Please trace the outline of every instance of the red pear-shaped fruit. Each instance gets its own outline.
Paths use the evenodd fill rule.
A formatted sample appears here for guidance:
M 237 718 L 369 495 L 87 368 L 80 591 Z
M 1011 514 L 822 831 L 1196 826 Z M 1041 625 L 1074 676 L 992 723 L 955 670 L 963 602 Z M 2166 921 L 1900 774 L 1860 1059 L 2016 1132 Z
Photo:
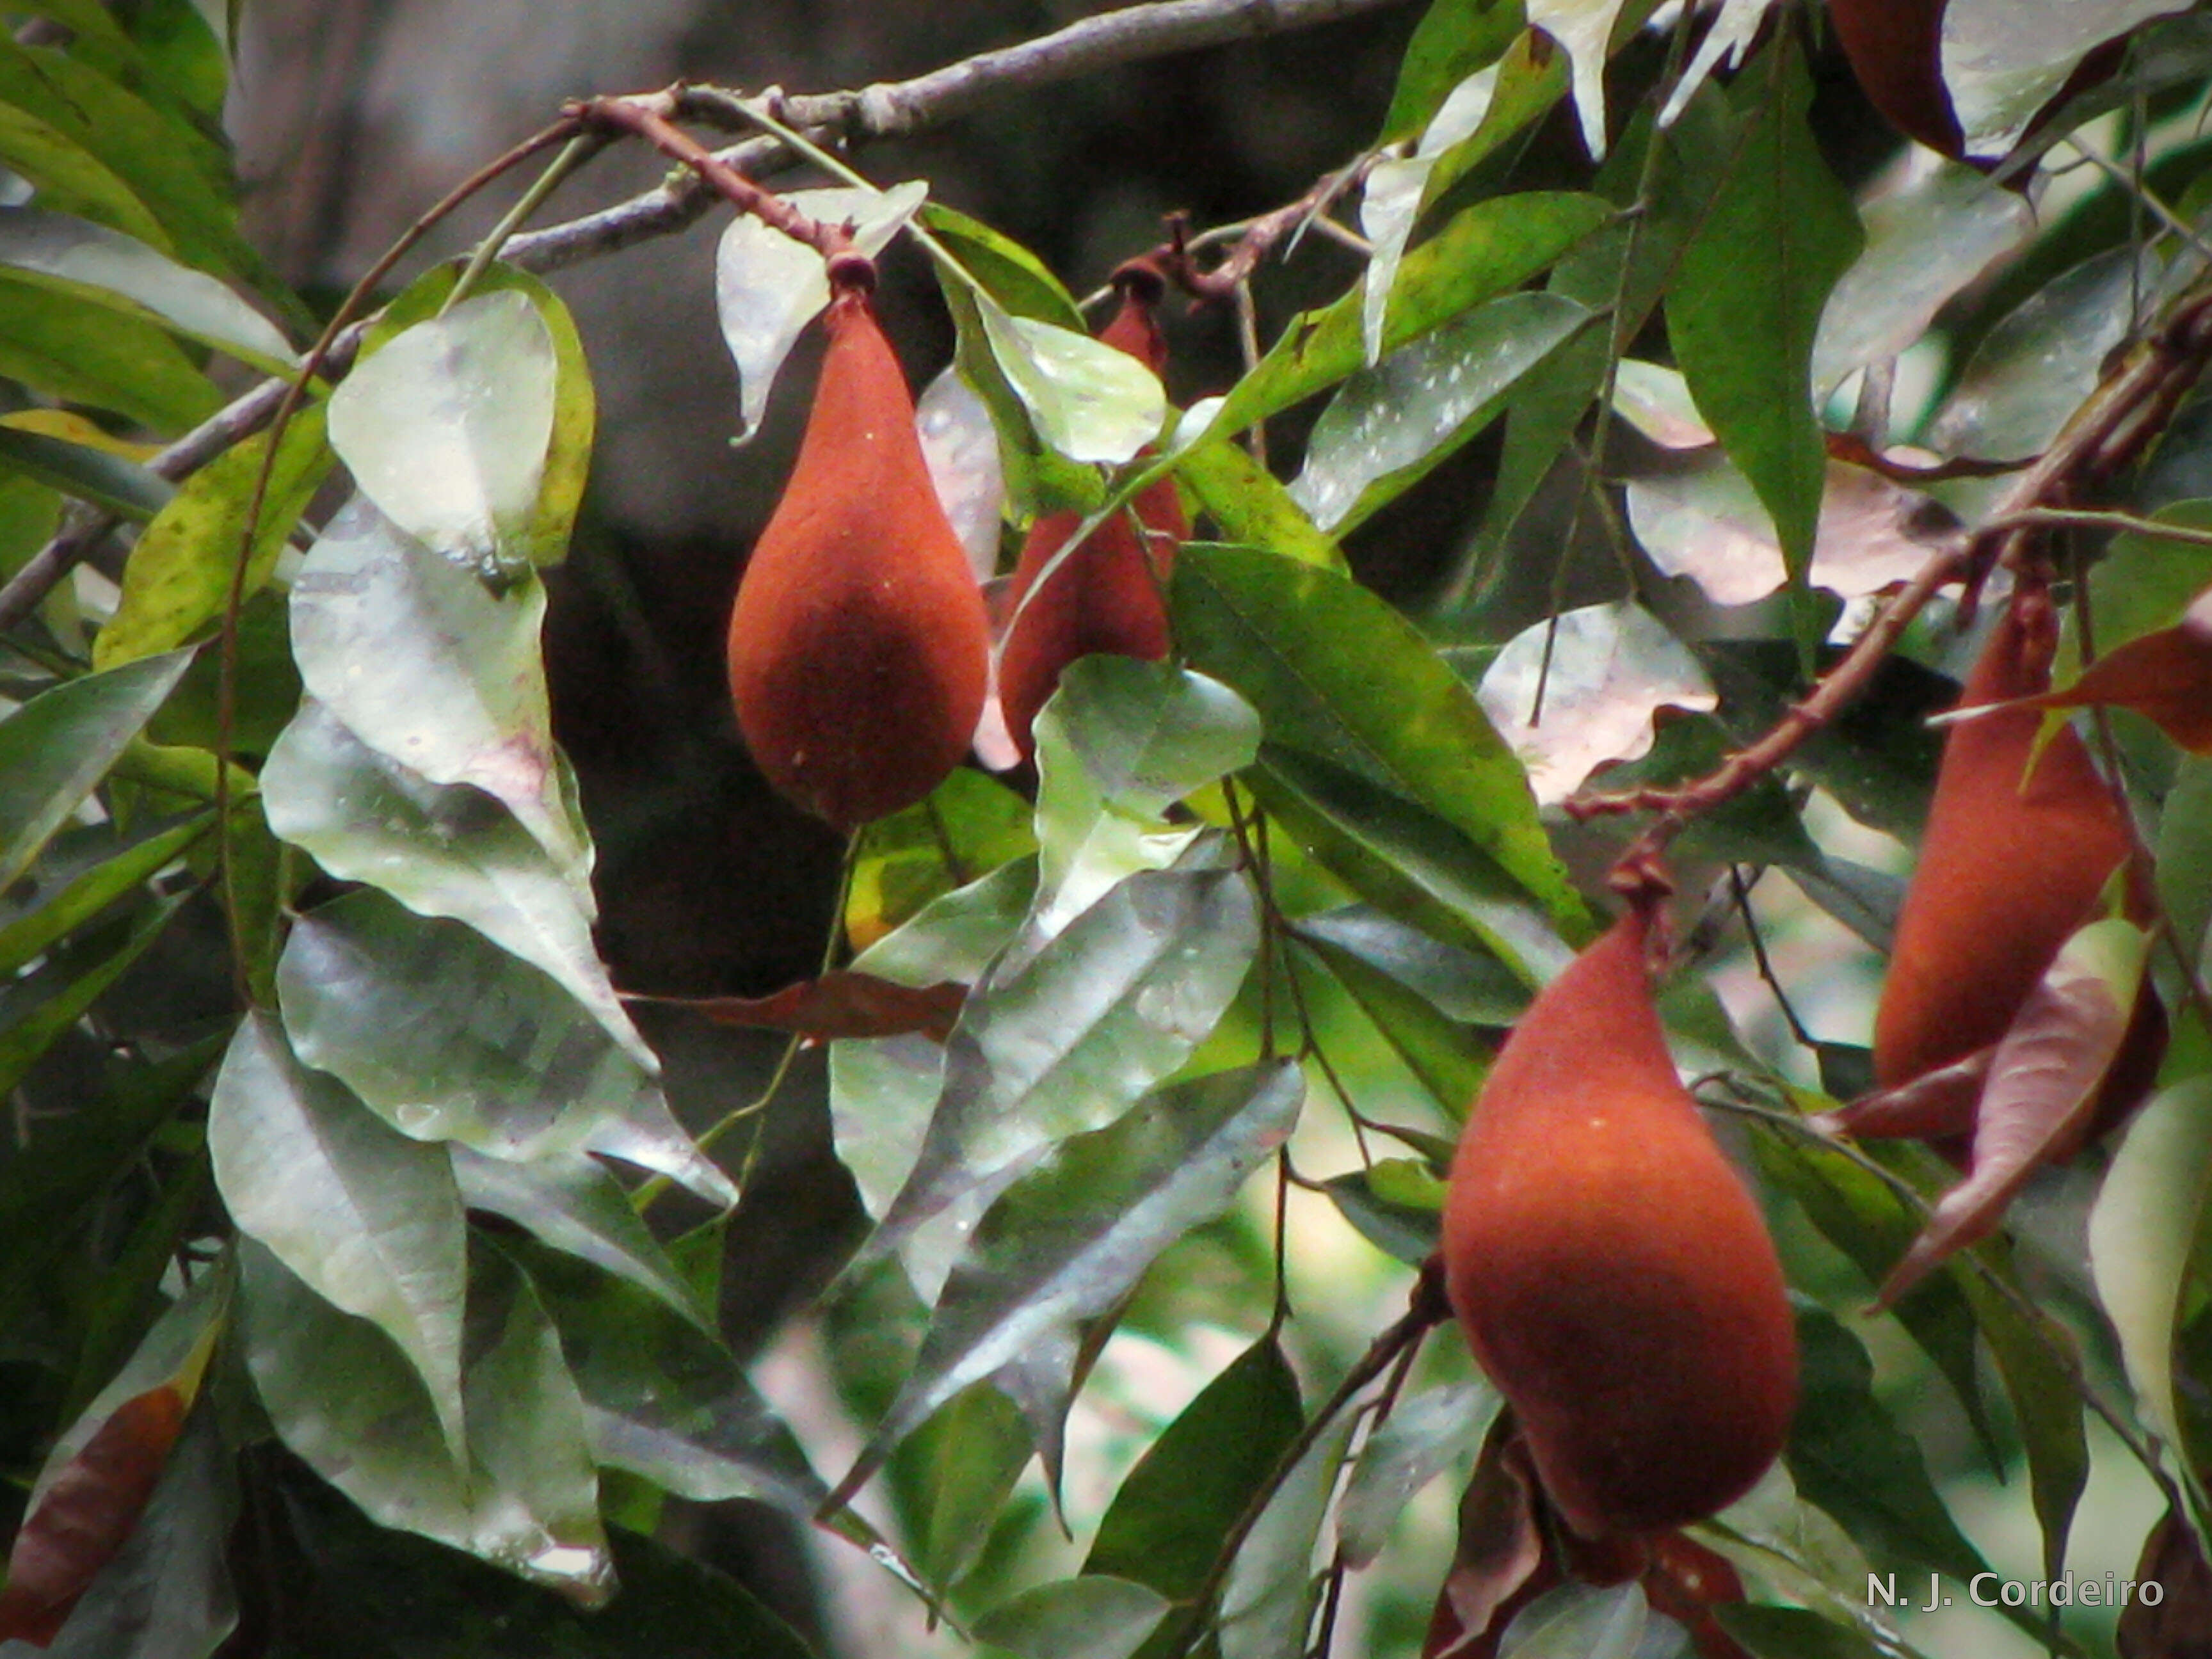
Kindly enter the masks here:
M 1796 1404 L 1797 1368 L 1794 1323 L 1777 1256 L 1759 1208 L 1677 1078 L 1651 1000 L 1644 961 L 1647 912 L 1640 908 L 1617 924 L 1537 997 L 1510 1034 L 1469 1115 L 1451 1170 L 1442 1241 L 1449 1295 L 1480 1364 L 1515 1410 L 1549 1499 L 1574 1529 L 1591 1537 L 1669 1529 L 1715 1513 L 1753 1486 L 1782 1449 Z
M 1032 526 L 1024 543 L 1011 586 L 1014 620 L 1002 647 L 998 688 L 1010 733 L 1024 759 L 1034 752 L 1032 723 L 1068 664 L 1085 655 L 1106 653 L 1157 660 L 1166 656 L 1171 636 L 1162 595 L 1175 552 L 1189 532 L 1173 480 L 1163 477 L 1139 493 L 1128 510 L 1103 522 L 1038 586 L 1039 576 L 1081 520 L 1069 512 L 1042 514 Z M 1156 265 L 1135 259 L 1115 273 L 1121 307 L 1100 337 L 1160 374 L 1167 351 L 1154 315 L 1165 283 Z
M 855 255 L 832 261 L 833 299 L 824 316 L 830 343 L 799 454 L 784 493 L 744 572 L 729 631 L 728 668 L 738 722 L 754 759 L 779 793 L 843 831 L 918 802 L 947 776 L 967 753 L 984 700 L 989 647 L 986 609 L 963 549 L 939 504 L 916 436 L 911 394 L 867 298 L 871 268 Z
M 1919 857 L 1900 915 L 1875 1019 L 1873 1056 L 1877 1083 L 1887 1089 L 1904 1084 L 1997 1042 L 2069 936 L 2093 918 L 2106 884 L 2131 854 L 2132 837 L 2121 805 L 2074 730 L 2063 726 L 2037 751 L 2045 715 L 2033 708 L 2008 708 L 1961 722 L 1948 732 Z M 1970 673 L 1960 708 L 2034 696 L 2048 689 L 2057 624 L 2049 600 L 2039 592 L 2022 592 L 2009 604 Z

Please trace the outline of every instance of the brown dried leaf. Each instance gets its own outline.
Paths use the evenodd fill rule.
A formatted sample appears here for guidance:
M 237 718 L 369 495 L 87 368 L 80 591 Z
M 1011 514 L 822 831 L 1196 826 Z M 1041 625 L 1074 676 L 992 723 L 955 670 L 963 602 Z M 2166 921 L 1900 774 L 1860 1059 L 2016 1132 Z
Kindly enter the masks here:
M 917 988 L 852 970 L 834 970 L 816 980 L 799 982 L 763 998 L 731 997 L 694 999 L 628 994 L 626 1000 L 691 1009 L 718 1023 L 795 1032 L 814 1041 L 880 1037 L 917 1032 L 944 1042 L 957 1021 L 969 988 L 948 981 Z
M 49 1485 L 34 1510 L 26 1517 L 13 1544 L 4 1589 L 0 1589 L 0 1641 L 15 1638 L 43 1648 L 57 1636 L 79 1597 L 130 1535 L 155 1487 L 183 1424 L 188 1404 L 177 1388 L 165 1384 L 129 1400 L 115 1411 Z
M 1928 1223 L 1883 1285 L 1876 1308 L 1887 1308 L 1936 1266 L 1994 1230 L 2010 1200 L 2038 1166 L 2070 1151 L 2088 1127 L 2107 1074 L 2122 1048 L 2142 986 L 2149 935 L 2127 921 L 2115 918 L 2093 922 L 2070 938 L 2021 1009 L 1995 1052 L 1977 1115 L 1969 1175 L 1940 1200 Z

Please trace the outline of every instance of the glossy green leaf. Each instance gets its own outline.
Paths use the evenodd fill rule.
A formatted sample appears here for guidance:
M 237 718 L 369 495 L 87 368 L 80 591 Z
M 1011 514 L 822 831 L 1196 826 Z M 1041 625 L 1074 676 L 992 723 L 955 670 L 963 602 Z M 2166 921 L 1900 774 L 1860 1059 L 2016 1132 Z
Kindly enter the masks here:
M 1508 1626 L 1498 1647 L 1499 1659 L 1633 1659 L 1647 1627 L 1650 1608 L 1640 1585 L 1633 1581 L 1605 1588 L 1572 1581 L 1544 1594 L 1521 1611 Z
M 1385 142 L 1411 136 L 1429 123 L 1451 91 L 1470 75 L 1497 60 L 1520 33 L 1523 25 L 1522 9 L 1516 0 L 1433 0 L 1408 44 L 1381 135 Z
M 1826 469 L 1825 447 L 1810 389 L 1810 354 L 1830 289 L 1858 255 L 1864 237 L 1847 192 L 1830 173 L 1806 121 L 1812 88 L 1786 30 L 1740 76 L 1735 89 L 1741 113 L 1735 164 L 1686 247 L 1666 303 L 1669 340 L 1702 416 L 1754 488 L 1774 522 L 1792 580 L 1802 584 L 1809 568 Z
M 1008 312 L 994 300 L 979 295 L 976 303 L 984 333 L 999 366 L 1030 416 L 1042 440 L 1060 455 L 1073 462 L 1119 465 L 1158 438 L 1169 411 L 1164 391 L 1152 370 L 1125 353 L 1084 332 Z
M 1408 1266 L 1420 1267 L 1437 1249 L 1441 1238 L 1441 1183 L 1427 1168 L 1407 1160 L 1384 1159 L 1368 1168 L 1330 1178 L 1323 1188 L 1346 1220 L 1374 1247 Z M 1406 1201 L 1408 1194 L 1397 1189 L 1418 1187 L 1433 1201 L 1418 1204 Z
M 828 1494 L 792 1433 L 752 1387 L 720 1340 L 634 1283 L 543 1246 L 525 1242 L 511 1247 L 538 1289 L 560 1334 L 562 1350 L 581 1393 L 595 1455 L 601 1463 L 635 1473 L 677 1494 L 705 1503 L 744 1497 L 773 1503 L 799 1516 L 811 1516 Z
M 1379 1559 L 1393 1527 L 1415 1496 L 1442 1474 L 1471 1465 L 1502 1402 L 1493 1390 L 1480 1381 L 1442 1386 L 1401 1399 L 1360 1450 L 1346 1486 L 1337 1517 L 1337 1537 L 1345 1563 L 1356 1571 Z
M 902 1506 L 915 1563 L 932 1582 L 953 1584 L 975 1566 L 992 1541 L 993 1529 L 1018 1480 L 1033 1455 L 1032 1436 L 1020 1407 L 989 1382 L 981 1380 L 952 1396 L 898 1449 L 890 1479 L 911 1495 Z
M 1466 687 L 1405 619 L 1382 601 L 1340 575 L 1241 550 L 1191 546 L 1178 557 L 1174 592 L 1177 633 L 1194 666 L 1231 684 L 1261 712 L 1270 744 L 1303 751 L 1364 779 L 1443 821 L 1570 931 L 1586 927 L 1586 917 L 1540 826 L 1522 769 Z
M 70 291 L 24 281 L 0 270 L 0 374 L 63 400 L 106 410 L 159 431 L 175 433 L 213 415 L 222 400 L 215 387 L 168 332 L 151 320 L 121 315 L 113 307 Z
M 465 925 L 418 916 L 380 892 L 352 893 L 296 919 L 276 977 L 286 1025 L 295 1050 L 306 1064 L 336 1076 L 395 1127 L 419 1140 L 453 1140 L 491 1157 L 521 1164 L 595 1152 L 679 1179 L 711 1202 L 735 1203 L 735 1187 L 698 1152 L 670 1111 L 655 1079 L 558 984 Z M 558 1185 L 566 1178 L 550 1167 L 543 1174 Z
M 149 469 L 111 451 L 49 434 L 0 422 L 0 471 L 42 483 L 66 495 L 82 500 L 123 519 L 143 521 L 152 519 L 174 495 L 173 486 Z
M 2203 958 L 2208 930 L 2212 928 L 2212 759 L 2185 756 L 2180 761 L 2163 806 L 2155 851 L 2155 864 L 2161 900 L 2185 946 Z
M 330 398 L 330 440 L 363 493 L 404 534 L 500 586 L 529 568 L 518 538 L 536 505 L 554 428 L 559 366 L 551 332 L 529 297 L 509 290 L 477 295 L 395 336 L 358 364 Z
M 363 743 L 438 786 L 470 786 L 504 804 L 568 878 L 578 908 L 592 915 L 588 839 L 566 786 L 553 738 L 539 642 L 546 598 L 543 583 L 528 578 L 496 592 L 399 528 L 357 495 L 316 539 L 293 586 L 290 615 L 294 647 L 305 689 Z
M 870 1250 L 882 1252 L 963 1196 L 989 1190 L 990 1182 L 1046 1146 L 1109 1125 L 1184 1061 L 1211 1031 L 1243 980 L 1258 940 L 1254 897 L 1239 872 L 1178 868 L 1132 875 L 1050 940 L 1030 951 L 1020 940 L 977 985 L 946 1048 L 945 1085 L 902 1188 L 884 1212 Z
M 228 605 L 254 490 L 269 452 L 264 433 L 232 447 L 191 476 L 161 508 L 139 538 L 125 571 L 121 600 L 94 644 L 94 663 L 106 668 L 183 644 L 220 618 Z M 319 401 L 304 407 L 289 424 L 280 443 L 240 593 L 249 599 L 267 585 L 276 562 L 333 460 L 325 439 L 323 406 Z
M 90 218 L 167 252 L 173 246 L 155 218 L 127 185 L 75 139 L 18 103 L 0 100 L 0 163 L 33 184 L 40 206 Z M 10 43 L 0 54 L 13 62 L 21 57 Z
M 584 1154 L 541 1151 L 526 1162 L 488 1156 L 461 1144 L 451 1146 L 455 1179 L 465 1207 L 511 1220 L 543 1242 L 613 1273 L 655 1295 L 706 1332 L 714 1330 L 714 1318 L 637 1213 L 623 1188 L 603 1166 Z
M 1630 6 L 1626 0 L 1528 0 L 1528 24 L 1554 40 L 1570 59 L 1575 102 L 1584 148 L 1592 158 L 1602 161 L 1608 149 L 1604 73 L 1613 40 L 1648 8 Z
M 1575 302 L 1548 293 L 1510 294 L 1478 307 L 1346 380 L 1316 422 L 1291 496 L 1328 532 L 1344 534 L 1410 488 L 1503 413 L 1513 389 L 1592 322 L 1591 313 Z
M 1119 1577 L 1148 1586 L 1172 1602 L 1188 1601 L 1205 1581 L 1228 1529 L 1243 1512 L 1302 1427 L 1303 1413 L 1297 1380 L 1276 1344 L 1267 1338 L 1246 1351 L 1206 1387 L 1161 1435 L 1126 1479 L 1100 1524 L 1084 1571 Z M 1139 1651 L 1148 1659 L 1164 1654 L 1168 1644 L 1158 1638 Z M 1176 1628 L 1171 1619 L 1162 1637 Z
M 105 775 L 173 690 L 189 663 L 191 653 L 176 653 L 59 684 L 23 704 L 0 725 L 0 889 L 15 883 Z
M 1288 1135 L 1304 1097 L 1304 1078 L 1294 1063 L 1279 1063 L 1177 1085 L 1141 1103 L 1105 1128 L 1063 1140 L 1043 1162 L 1014 1181 L 984 1215 L 938 1303 L 915 1368 L 842 1488 L 854 1490 L 896 1443 L 956 1394 L 1014 1360 L 1054 1331 L 1104 1313 L 1130 1291 L 1158 1254 L 1192 1228 L 1222 1213 L 1249 1176 Z
M 1340 571 L 1346 569 L 1343 552 L 1328 535 L 1318 528 L 1287 489 L 1242 447 L 1225 440 L 1213 438 L 1178 453 L 1175 471 L 1224 541 L 1261 548 L 1281 556 Z
M 592 939 L 589 917 L 578 905 L 573 875 L 555 866 L 538 842 L 492 799 L 467 786 L 439 787 L 368 747 L 321 705 L 308 698 L 271 750 L 261 778 L 270 826 L 280 837 L 307 851 L 335 878 L 376 884 L 417 914 L 459 920 L 555 979 L 643 1066 L 656 1071 L 659 1063 L 616 997 Z
M 213 276 L 172 261 L 143 241 L 83 219 L 31 207 L 0 207 L 0 267 L 62 286 L 64 290 L 113 307 L 133 318 L 152 317 L 176 331 L 229 354 L 266 374 L 288 373 L 297 361 L 280 330 Z
M 1392 294 L 1382 337 L 1382 349 L 1394 351 L 1541 271 L 1606 222 L 1613 210 L 1599 198 L 1575 193 L 1532 191 L 1480 202 L 1454 216 L 1437 234 L 1406 256 Z M 1322 310 L 1297 318 L 1261 362 L 1226 396 L 1205 429 L 1209 439 L 1233 434 L 1350 376 L 1364 365 L 1360 294 L 1356 291 Z
M 1071 663 L 1036 721 L 1041 896 L 1031 920 L 1034 934 L 1048 939 L 1127 875 L 1171 866 L 1190 846 L 1198 831 L 1164 821 L 1169 808 L 1196 790 L 1249 764 L 1258 750 L 1259 720 L 1249 706 L 1227 686 L 1190 670 L 1103 653 Z
M 926 906 L 987 872 L 1026 858 L 1036 850 L 1032 802 L 1006 785 L 972 768 L 957 769 L 922 802 L 863 828 L 844 916 L 848 935 L 857 948 L 866 949 L 917 915 Z M 941 975 L 915 983 L 924 985 L 953 975 Z
M 1018 520 L 1055 510 L 1092 511 L 1104 500 L 1104 484 L 1097 468 L 1062 457 L 1045 441 L 1022 395 L 992 344 L 983 314 L 988 301 L 954 274 L 939 271 L 939 285 L 957 330 L 955 362 L 957 373 L 985 406 L 998 436 L 1001 469 L 1012 514 Z
M 1376 1030 L 1445 1112 L 1455 1118 L 1464 1114 L 1488 1071 L 1492 1047 L 1475 1033 L 1452 1020 L 1418 993 L 1352 952 L 1316 941 L 1310 946 L 1322 966 L 1373 1023 Z
M 1027 248 L 990 227 L 940 202 L 924 204 L 918 216 L 922 225 L 944 245 L 1008 313 L 1080 332 L 1087 329 L 1080 310 L 1057 276 Z
M 614 1587 L 594 1510 L 587 1517 L 574 1504 L 592 1476 L 588 1462 L 579 1462 L 580 1413 L 544 1316 L 526 1286 L 487 1301 L 488 1315 L 471 1330 L 468 1437 L 464 1451 L 452 1449 L 417 1372 L 380 1328 L 333 1308 L 254 1239 L 240 1243 L 242 1324 L 246 1361 L 259 1398 L 283 1443 L 380 1525 L 433 1538 L 591 1605 Z
M 422 1384 L 447 1446 L 457 1454 L 464 1443 L 461 1377 L 462 1320 L 465 1273 L 462 1206 L 445 1153 L 392 1130 L 337 1081 L 301 1066 L 272 1016 L 255 1013 L 240 1024 L 217 1079 L 209 1112 L 208 1137 L 223 1200 L 240 1231 L 268 1249 L 310 1301 L 331 1304 L 382 1332 Z

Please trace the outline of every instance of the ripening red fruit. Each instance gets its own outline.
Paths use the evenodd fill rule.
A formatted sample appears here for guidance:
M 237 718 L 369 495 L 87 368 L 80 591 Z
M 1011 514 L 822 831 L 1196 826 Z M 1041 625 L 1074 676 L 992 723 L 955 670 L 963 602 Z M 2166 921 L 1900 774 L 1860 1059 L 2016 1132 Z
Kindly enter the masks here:
M 986 609 L 963 547 L 939 505 L 916 435 L 911 393 L 867 298 L 872 268 L 858 255 L 832 260 L 833 299 L 824 316 L 830 343 L 799 454 L 782 497 L 754 550 L 742 578 L 729 632 L 728 665 L 737 720 L 755 761 L 780 793 L 843 831 L 918 802 L 947 776 L 967 753 L 984 700 L 989 647 Z
M 1483 1368 L 1515 1410 L 1548 1498 L 1572 1528 L 1587 1536 L 1656 1532 L 1707 1516 L 1741 1496 L 1771 1465 L 1785 1440 L 1796 1399 L 1796 1334 L 1778 1259 L 1758 1207 L 1676 1077 L 1651 1000 L 1644 962 L 1645 911 L 1625 917 L 1537 997 L 1510 1034 L 1469 1115 L 1451 1170 L 1442 1243 L 1449 1297 Z
M 2094 917 L 2106 883 L 2131 854 L 2132 839 L 2122 806 L 2071 726 L 2061 727 L 2035 752 L 2045 715 L 2034 709 L 1999 710 L 1949 730 L 1918 860 L 1900 915 L 1875 1019 L 1873 1059 L 1878 1085 L 1893 1088 L 1997 1042 L 2069 936 Z M 1972 669 L 1958 706 L 1964 708 L 2034 696 L 2047 690 L 2058 623 L 2046 597 L 2022 592 L 2009 605 Z
M 1025 759 L 1033 754 L 1032 723 L 1068 665 L 1081 656 L 1105 653 L 1157 660 L 1166 656 L 1170 641 L 1169 621 L 1161 596 L 1176 550 L 1189 532 L 1173 480 L 1163 478 L 1139 493 L 1131 507 L 1150 546 L 1142 545 L 1127 510 L 1107 520 L 1068 556 L 1032 597 L 1039 574 L 1079 523 L 1080 515 L 1063 512 L 1042 515 L 1028 532 L 1012 580 L 1010 601 L 1017 609 L 1000 659 L 999 688 L 1009 732 Z M 1147 260 L 1133 260 L 1115 273 L 1122 303 L 1101 338 L 1161 374 L 1167 351 L 1154 314 L 1165 287 L 1160 271 Z

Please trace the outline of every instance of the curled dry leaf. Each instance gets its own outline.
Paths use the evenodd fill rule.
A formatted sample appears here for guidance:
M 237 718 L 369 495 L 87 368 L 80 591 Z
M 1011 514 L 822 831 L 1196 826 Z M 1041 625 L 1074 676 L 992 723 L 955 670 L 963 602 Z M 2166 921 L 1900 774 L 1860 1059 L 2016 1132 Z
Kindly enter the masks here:
M 1816 1115 L 1808 1122 L 1823 1133 L 1866 1138 L 1942 1139 L 1972 1134 L 1977 1107 L 1997 1048 L 1994 1043 L 1896 1086 L 1875 1090 L 1835 1111 Z
M 157 1483 L 184 1423 L 188 1404 L 178 1388 L 165 1384 L 137 1395 L 118 1407 L 50 1484 L 20 1528 L 10 1553 L 4 1589 L 0 1589 L 0 1642 L 16 1638 L 43 1648 L 57 1636 L 80 1596 L 131 1534 Z
M 1441 1589 L 1423 1650 L 1423 1659 L 1489 1659 L 1514 1612 L 1561 1580 L 1558 1567 L 1549 1561 L 1535 1512 L 1536 1479 L 1524 1443 L 1508 1414 L 1493 1424 L 1460 1505 L 1458 1540 L 1453 1565 Z
M 1991 1058 L 1976 1119 L 1972 1158 L 1966 1179 L 1946 1193 L 1881 1289 L 1879 1305 L 1887 1307 L 1950 1255 L 1987 1235 L 2035 1168 L 2069 1155 L 2089 1129 L 2107 1081 L 2136 1023 L 2150 935 L 2123 918 L 2093 921 L 2071 937 L 2025 1002 Z
M 720 1024 L 790 1031 L 815 1041 L 885 1037 L 918 1032 L 940 1043 L 950 1035 L 967 994 L 967 987 L 947 981 L 917 988 L 856 971 L 834 970 L 817 979 L 796 983 L 765 997 L 681 998 L 629 994 L 625 1000 L 691 1009 Z
M 1697 659 L 1655 617 L 1630 602 L 1618 601 L 1573 610 L 1523 631 L 1506 645 L 1485 673 L 1477 696 L 1498 732 L 1522 760 L 1540 805 L 1562 801 L 1604 763 L 1637 758 L 1650 750 L 1654 740 L 1653 713 L 1663 706 L 1705 712 L 1717 707 L 1717 696 Z

